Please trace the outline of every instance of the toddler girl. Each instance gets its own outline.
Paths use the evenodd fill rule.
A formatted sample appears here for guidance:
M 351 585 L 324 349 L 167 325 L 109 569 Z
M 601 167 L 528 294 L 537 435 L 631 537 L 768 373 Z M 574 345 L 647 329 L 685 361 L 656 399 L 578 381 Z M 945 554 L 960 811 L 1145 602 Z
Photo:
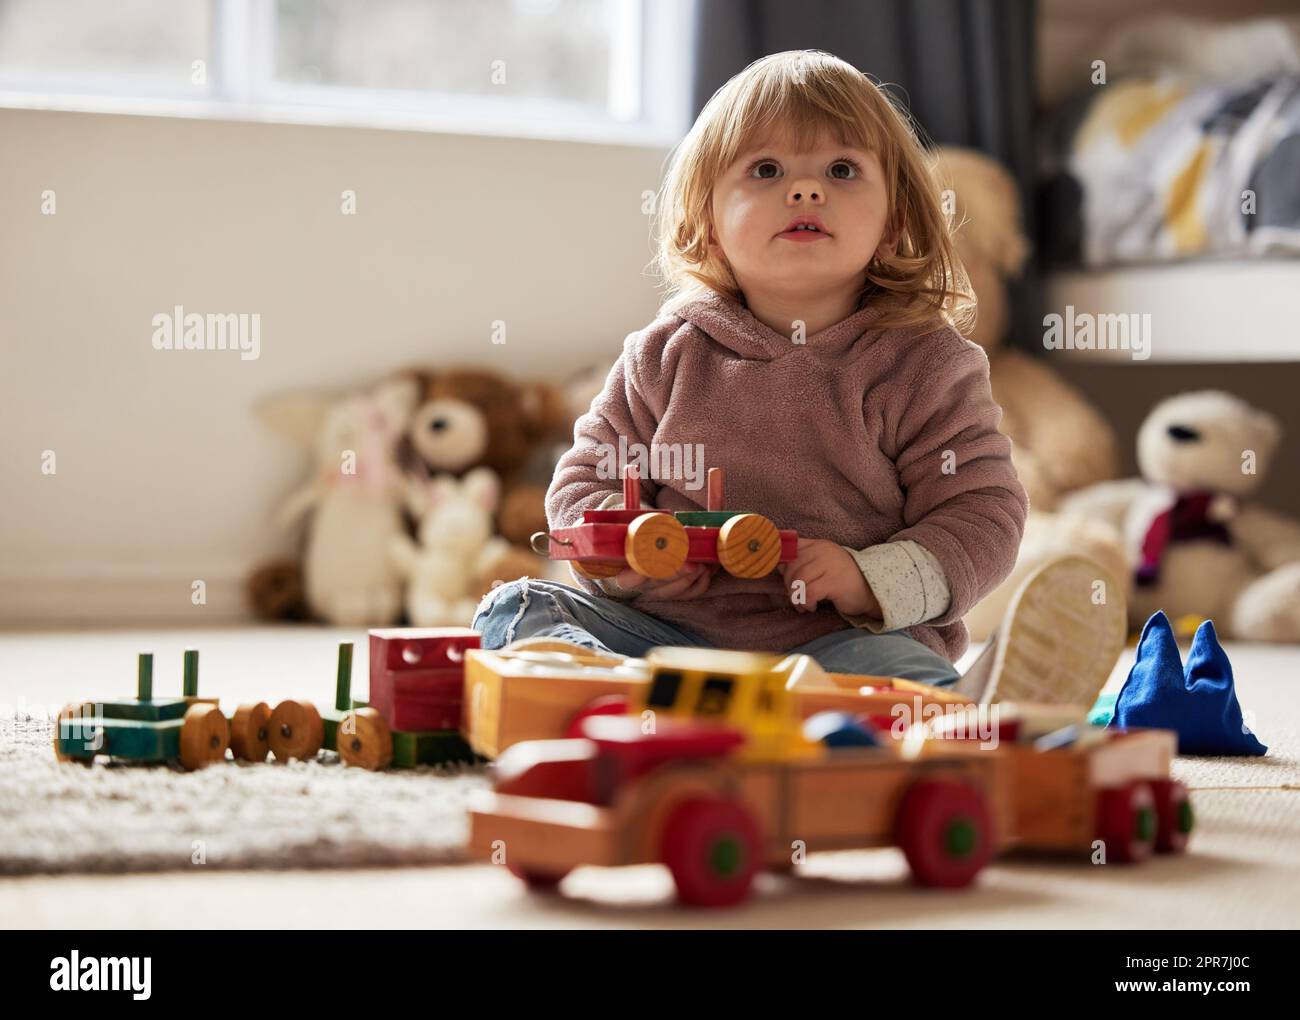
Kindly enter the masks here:
M 952 663 L 968 645 L 961 617 L 1011 571 L 1028 510 L 989 386 L 987 356 L 959 333 L 973 308 L 929 162 L 903 116 L 864 74 L 825 52 L 800 51 L 771 55 L 746 68 L 715 94 L 674 154 L 661 194 L 659 265 L 670 292 L 657 320 L 628 337 L 601 393 L 576 424 L 574 445 L 558 463 L 545 506 L 551 528 L 578 524 L 585 509 L 620 507 L 624 461 L 641 458 L 641 505 L 675 511 L 705 506 L 704 468 L 724 468 L 726 509 L 755 512 L 800 535 L 797 558 L 763 579 L 739 579 L 717 568 L 689 564 L 673 578 L 649 581 L 629 569 L 605 580 L 574 576 L 577 587 L 527 578 L 500 586 L 484 599 L 473 621 L 486 649 L 538 634 L 638 657 L 658 644 L 809 653 L 827 670 L 909 678 L 942 685 L 957 679 Z

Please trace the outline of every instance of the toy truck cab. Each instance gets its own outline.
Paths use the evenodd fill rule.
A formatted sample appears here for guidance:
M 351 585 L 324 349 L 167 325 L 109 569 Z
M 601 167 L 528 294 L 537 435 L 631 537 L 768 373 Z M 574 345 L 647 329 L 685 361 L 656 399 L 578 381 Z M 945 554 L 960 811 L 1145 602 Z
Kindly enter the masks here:
M 785 760 L 817 753 L 817 746 L 804 740 L 783 674 L 773 671 L 777 657 L 737 652 L 694 649 L 657 648 L 648 655 L 649 682 L 639 688 L 622 714 L 595 714 L 580 721 L 581 740 L 539 742 L 558 745 L 538 759 L 536 746 L 527 745 L 524 752 L 507 751 L 498 762 L 498 792 L 558 795 L 595 804 L 612 804 L 618 790 L 664 763 L 732 757 L 742 761 Z
M 789 660 L 763 654 L 705 649 L 664 647 L 653 650 L 646 658 L 651 669 L 651 680 L 640 708 L 643 724 L 657 726 L 662 718 L 679 727 L 688 719 L 698 724 L 727 725 L 743 735 L 744 740 L 737 752 L 742 761 L 787 760 L 818 754 L 818 746 L 805 738 L 793 693 L 787 689 Z

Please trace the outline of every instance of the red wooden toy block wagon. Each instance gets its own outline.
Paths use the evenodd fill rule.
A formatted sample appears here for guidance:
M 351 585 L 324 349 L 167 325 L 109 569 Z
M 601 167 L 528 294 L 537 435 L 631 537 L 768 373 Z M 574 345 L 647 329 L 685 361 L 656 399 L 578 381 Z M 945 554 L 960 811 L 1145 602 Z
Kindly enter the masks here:
M 707 510 L 673 512 L 640 506 L 638 473 L 634 467 L 626 467 L 624 477 L 624 509 L 584 510 L 582 523 L 532 535 L 533 550 L 557 560 L 569 560 L 575 571 L 589 578 L 611 577 L 629 566 L 645 577 L 664 578 L 673 576 L 687 563 L 719 564 L 733 576 L 745 578 L 765 577 L 780 563 L 794 561 L 799 537 L 795 530 L 779 529 L 763 514 L 723 510 L 723 476 L 720 467 L 708 471 Z M 539 548 L 539 539 L 547 539 L 546 549 Z

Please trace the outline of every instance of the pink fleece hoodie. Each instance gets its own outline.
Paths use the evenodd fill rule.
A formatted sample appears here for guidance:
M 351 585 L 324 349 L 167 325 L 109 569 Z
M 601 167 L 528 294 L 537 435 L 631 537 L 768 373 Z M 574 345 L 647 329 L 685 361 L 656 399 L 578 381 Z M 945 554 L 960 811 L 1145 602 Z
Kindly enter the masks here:
M 558 463 L 545 503 L 551 528 L 574 524 L 621 487 L 620 438 L 630 461 L 640 447 L 651 466 L 690 465 L 665 477 L 641 477 L 641 504 L 676 511 L 704 507 L 703 470 L 724 468 L 726 509 L 759 512 L 781 527 L 857 549 L 891 541 L 914 540 L 937 558 L 945 573 L 952 599 L 944 615 L 904 631 L 953 662 L 969 644 L 961 617 L 1008 574 L 1014 565 L 1029 503 L 1010 460 L 1010 441 L 997 430 L 1002 412 L 991 397 L 986 354 L 952 329 L 873 329 L 879 307 L 869 306 L 798 344 L 761 323 L 742 305 L 716 294 L 691 302 L 629 337 L 600 394 L 575 426 L 575 444 Z M 638 609 L 697 634 L 717 647 L 782 652 L 830 632 L 852 627 L 827 601 L 810 614 L 793 608 L 778 573 L 745 581 L 719 570 L 704 596 L 683 602 L 640 596 L 633 603 Z M 583 589 L 605 598 L 595 583 L 578 579 Z

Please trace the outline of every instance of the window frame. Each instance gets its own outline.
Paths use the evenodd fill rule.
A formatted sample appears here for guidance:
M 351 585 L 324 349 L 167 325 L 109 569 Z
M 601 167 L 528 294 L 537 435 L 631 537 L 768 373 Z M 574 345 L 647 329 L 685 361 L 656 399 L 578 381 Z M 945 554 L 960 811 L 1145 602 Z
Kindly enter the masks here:
M 0 75 L 0 107 L 64 111 L 369 128 L 666 147 L 680 139 L 690 121 L 687 54 L 691 53 L 695 0 L 619 0 L 629 11 L 613 41 L 610 113 L 601 114 L 588 105 L 568 100 L 515 98 L 282 83 L 274 80 L 274 0 L 210 0 L 210 42 L 208 60 L 206 86 L 178 89 L 163 78 L 152 84 L 117 74 L 56 72 L 24 76 Z M 636 107 L 638 115 L 618 120 L 619 108 L 629 113 Z

